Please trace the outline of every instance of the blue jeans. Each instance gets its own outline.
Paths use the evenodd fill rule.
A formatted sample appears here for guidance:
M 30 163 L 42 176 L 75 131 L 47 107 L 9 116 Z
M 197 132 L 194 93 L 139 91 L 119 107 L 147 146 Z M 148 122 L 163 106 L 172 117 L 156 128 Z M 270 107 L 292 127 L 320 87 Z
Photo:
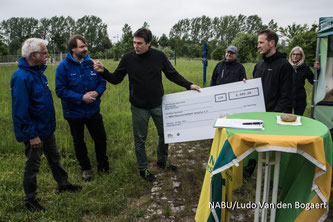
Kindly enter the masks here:
M 89 161 L 88 153 L 86 145 L 84 141 L 84 125 L 86 125 L 89 132 L 95 144 L 95 152 L 98 165 L 98 171 L 105 171 L 109 170 L 109 165 L 108 158 L 106 154 L 107 143 L 106 142 L 107 139 L 102 116 L 99 112 L 88 118 L 76 118 L 78 119 L 66 118 L 67 122 L 68 121 L 73 139 L 74 146 L 76 157 L 79 162 L 82 171 L 91 170 L 90 159 Z
M 36 198 L 37 180 L 37 173 L 39 172 L 41 157 L 42 153 L 44 152 L 52 172 L 54 178 L 58 184 L 58 186 L 69 184 L 68 180 L 68 176 L 66 172 L 63 168 L 60 162 L 61 157 L 57 148 L 54 134 L 42 141 L 43 143 L 43 148 L 31 148 L 30 142 L 25 142 L 25 151 L 26 159 L 23 178 L 23 183 L 25 195 L 26 196 L 25 201 L 28 201 Z
M 132 105 L 131 104 L 132 120 L 134 140 L 134 146 L 139 170 L 143 170 L 148 168 L 148 163 L 145 148 L 145 144 L 147 136 L 148 125 L 150 116 L 152 117 L 155 125 L 158 132 L 158 137 L 159 137 L 157 149 L 157 162 L 166 163 L 168 156 L 168 144 L 164 144 L 163 116 L 162 118 L 162 108 L 161 106 L 151 109 L 146 109 L 138 108 Z

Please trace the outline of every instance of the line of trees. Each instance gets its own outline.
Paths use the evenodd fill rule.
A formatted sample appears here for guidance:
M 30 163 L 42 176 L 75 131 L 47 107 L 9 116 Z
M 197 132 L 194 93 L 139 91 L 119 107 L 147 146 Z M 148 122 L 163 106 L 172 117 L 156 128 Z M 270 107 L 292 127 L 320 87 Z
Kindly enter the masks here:
M 183 19 L 173 26 L 170 32 L 170 47 L 176 50 L 178 55 L 191 57 L 191 55 L 198 57 L 202 56 L 202 46 L 205 41 L 208 45 L 208 57 L 212 59 L 219 60 L 223 59 L 226 48 L 230 45 L 235 45 L 238 49 L 238 58 L 242 63 L 247 62 L 257 62 L 260 56 L 257 49 L 257 34 L 262 30 L 267 29 L 271 29 L 279 33 L 280 39 L 278 47 L 280 51 L 288 53 L 291 49 L 297 45 L 301 46 L 305 51 L 307 62 L 313 63 L 315 54 L 316 44 L 317 25 L 313 24 L 310 28 L 307 24 L 301 25 L 294 23 L 285 27 L 280 27 L 272 19 L 268 24 L 264 24 L 259 16 L 255 15 L 248 16 L 240 15 L 236 16 L 231 16 L 233 15 L 212 18 L 205 16 L 198 17 L 190 19 Z
M 103 23 L 99 17 L 93 16 L 85 16 L 75 21 L 73 18 L 60 16 L 61 17 L 54 16 L 49 19 L 47 18 L 43 18 L 39 20 L 34 18 L 25 18 L 13 17 L 0 23 L 0 55 L 13 55 L 20 54 L 21 45 L 24 40 L 31 37 L 36 37 L 44 39 L 48 41 L 48 47 L 51 54 L 58 54 L 62 52 L 66 52 L 68 39 L 74 34 L 80 34 L 84 36 L 89 43 L 90 51 L 94 53 L 110 49 L 112 45 L 107 32 L 107 25 Z
M 279 50 L 283 52 L 289 52 L 293 46 L 299 45 L 304 49 L 308 63 L 312 64 L 315 54 L 317 25 L 313 24 L 310 28 L 306 23 L 305 25 L 293 24 L 284 28 L 279 26 L 272 19 L 268 24 L 264 24 L 259 16 L 255 15 L 247 16 L 241 14 L 237 16 L 230 15 L 219 17 L 211 18 L 207 16 L 203 16 L 190 19 L 181 19 L 170 29 L 169 36 L 163 34 L 159 37 L 153 35 L 152 46 L 162 50 L 171 58 L 176 50 L 177 56 L 193 58 L 200 58 L 202 54 L 203 42 L 208 43 L 208 58 L 219 60 L 223 59 L 226 47 L 230 45 L 235 45 L 238 49 L 238 59 L 242 62 L 254 62 L 259 59 L 259 55 L 257 51 L 257 34 L 260 30 L 267 29 L 271 29 L 275 31 L 280 35 Z M 133 33 L 131 28 L 127 23 L 123 26 L 121 39 L 116 43 L 112 44 L 107 33 L 107 26 L 99 17 L 93 16 L 84 16 L 76 21 L 70 17 L 56 16 L 49 19 L 43 18 L 39 20 L 32 18 L 11 18 L 0 23 L 0 55 L 16 54 L 20 54 L 21 45 L 24 39 L 31 37 L 39 37 L 47 40 L 49 51 L 54 54 L 66 51 L 67 42 L 70 36 L 74 34 L 80 34 L 87 38 L 89 45 L 90 55 L 94 57 L 104 58 L 105 57 L 117 60 L 125 53 L 133 49 L 132 42 L 132 37 Z M 144 22 L 143 27 L 149 28 L 148 23 Z

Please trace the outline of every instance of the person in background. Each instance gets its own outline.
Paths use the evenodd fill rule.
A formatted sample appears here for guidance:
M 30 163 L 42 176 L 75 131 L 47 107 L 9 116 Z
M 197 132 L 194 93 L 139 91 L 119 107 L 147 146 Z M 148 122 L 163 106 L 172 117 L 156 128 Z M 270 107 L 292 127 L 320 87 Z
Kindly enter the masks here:
M 102 116 L 100 110 L 101 97 L 106 88 L 106 81 L 94 70 L 92 61 L 87 54 L 88 49 L 86 39 L 80 35 L 75 35 L 70 38 L 68 46 L 69 52 L 64 60 L 58 66 L 56 70 L 56 94 L 61 99 L 63 110 L 63 114 L 69 125 L 74 144 L 74 148 L 77 159 L 81 167 L 83 181 L 90 181 L 93 175 L 86 145 L 84 141 L 84 126 L 86 126 L 95 144 L 95 150 L 98 166 L 97 168 L 99 173 L 110 173 L 108 158 L 106 154 L 107 144 L 107 138 Z
M 124 55 L 114 73 L 110 73 L 99 61 L 95 63 L 95 70 L 101 74 L 104 79 L 113 84 L 119 84 L 128 73 L 129 79 L 129 85 L 134 141 L 134 145 L 137 161 L 139 171 L 142 178 L 148 181 L 155 181 L 155 177 L 148 168 L 148 163 L 145 148 L 145 144 L 147 136 L 148 124 L 150 117 L 152 117 L 158 132 L 159 139 L 157 149 L 157 165 L 159 168 L 176 171 L 177 167 L 168 161 L 168 144 L 165 144 L 164 139 L 162 108 L 162 99 L 164 92 L 161 72 L 163 71 L 167 78 L 179 85 L 189 89 L 200 91 L 200 87 L 189 82 L 174 69 L 163 52 L 151 48 L 152 35 L 151 31 L 145 28 L 141 28 L 134 33 L 133 46 L 134 44 L 134 50 Z
M 295 46 L 291 51 L 289 55 L 289 62 L 292 66 L 294 71 L 293 74 L 293 86 L 292 95 L 293 99 L 292 106 L 294 114 L 301 115 L 303 115 L 306 108 L 307 103 L 306 99 L 307 97 L 304 85 L 305 85 L 305 80 L 307 79 L 309 83 L 313 84 L 314 76 L 313 72 L 311 70 L 307 64 L 305 64 L 305 56 L 304 52 L 302 48 L 298 46 Z
M 276 112 L 291 113 L 292 109 L 292 77 L 293 69 L 289 62 L 286 59 L 286 55 L 279 52 L 276 48 L 278 41 L 278 35 L 274 31 L 270 30 L 264 30 L 259 33 L 258 40 L 258 48 L 261 55 L 263 59 L 256 64 L 253 71 L 253 78 L 261 78 L 263 88 L 265 104 L 267 112 Z
M 225 55 L 225 59 L 217 64 L 215 68 L 214 69 L 211 81 L 211 86 L 219 85 L 224 84 L 230 83 L 238 81 L 245 81 L 246 79 L 246 74 L 244 66 L 237 60 L 237 48 L 234 46 L 229 46 L 226 50 Z
M 68 181 L 68 175 L 61 165 L 60 161 L 61 157 L 57 148 L 54 132 L 56 127 L 55 112 L 51 91 L 49 89 L 47 79 L 44 72 L 47 67 L 45 64 L 49 56 L 46 46 L 46 40 L 35 38 L 29 38 L 23 43 L 22 50 L 22 56 L 18 63 L 18 68 L 12 76 L 10 83 L 11 87 L 12 105 L 12 115 L 15 135 L 18 142 L 24 142 L 26 159 L 23 178 L 23 184 L 25 195 L 24 203 L 27 209 L 31 211 L 40 211 L 45 212 L 45 208 L 40 205 L 36 197 L 37 183 L 37 175 L 39 171 L 42 152 L 44 153 L 51 169 L 53 177 L 58 184 L 58 192 L 62 192 L 66 191 L 75 192 L 83 190 L 81 186 L 73 185 Z

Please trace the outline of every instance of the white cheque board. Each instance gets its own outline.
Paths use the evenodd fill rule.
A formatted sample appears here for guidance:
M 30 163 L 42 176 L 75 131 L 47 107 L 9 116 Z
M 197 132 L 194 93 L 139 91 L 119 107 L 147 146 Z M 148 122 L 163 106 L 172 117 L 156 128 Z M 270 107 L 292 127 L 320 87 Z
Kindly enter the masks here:
M 261 78 L 255 78 L 257 79 L 247 80 L 245 84 L 243 81 L 204 88 L 202 88 L 200 93 L 193 90 L 165 95 L 162 103 L 165 143 L 173 143 L 208 139 L 212 139 L 214 136 L 215 128 L 213 127 L 217 118 L 237 113 L 250 112 L 265 112 L 265 106 L 262 87 Z

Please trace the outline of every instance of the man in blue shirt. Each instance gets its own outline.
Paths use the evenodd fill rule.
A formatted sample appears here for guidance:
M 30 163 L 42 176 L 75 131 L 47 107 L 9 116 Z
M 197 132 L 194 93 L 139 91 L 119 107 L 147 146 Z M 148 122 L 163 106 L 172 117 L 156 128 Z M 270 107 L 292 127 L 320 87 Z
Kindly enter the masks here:
M 82 187 L 70 184 L 68 180 L 68 176 L 66 172 L 63 168 L 60 162 L 61 157 L 57 148 L 54 133 L 56 125 L 55 117 L 55 113 L 51 91 L 49 90 L 46 76 L 43 73 L 47 67 L 45 64 L 49 56 L 44 39 L 30 38 L 25 41 L 22 47 L 22 57 L 19 61 L 18 68 L 14 73 L 11 79 L 12 113 L 14 129 L 16 138 L 19 142 L 24 142 L 26 159 L 24 170 L 23 183 L 25 195 L 25 204 L 28 210 L 33 211 L 40 211 L 44 212 L 45 208 L 40 205 L 36 199 L 37 177 L 36 177 L 40 167 L 41 155 L 44 152 L 52 172 L 54 179 L 58 182 L 58 192 L 69 191 L 73 192 L 80 191 Z
M 74 144 L 75 153 L 81 167 L 83 180 L 88 181 L 92 179 L 92 172 L 90 162 L 86 145 L 84 141 L 84 126 L 86 126 L 95 144 L 95 150 L 99 173 L 110 173 L 108 158 L 106 154 L 107 140 L 103 121 L 100 109 L 101 97 L 106 88 L 106 83 L 104 79 L 100 77 L 93 67 L 93 62 L 87 54 L 88 49 L 86 39 L 79 35 L 74 35 L 69 41 L 68 47 L 69 51 L 66 57 L 58 66 L 56 70 L 56 94 L 61 99 L 63 110 L 63 115 L 69 124 Z

